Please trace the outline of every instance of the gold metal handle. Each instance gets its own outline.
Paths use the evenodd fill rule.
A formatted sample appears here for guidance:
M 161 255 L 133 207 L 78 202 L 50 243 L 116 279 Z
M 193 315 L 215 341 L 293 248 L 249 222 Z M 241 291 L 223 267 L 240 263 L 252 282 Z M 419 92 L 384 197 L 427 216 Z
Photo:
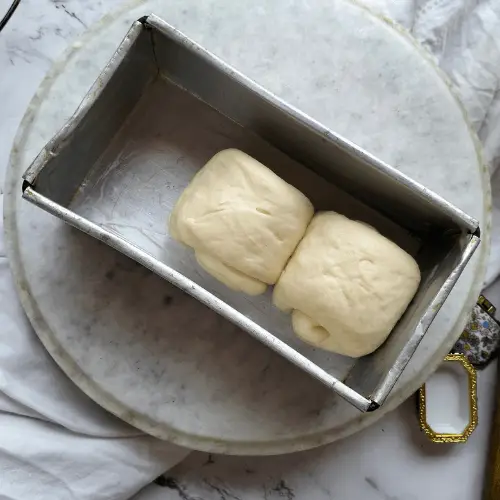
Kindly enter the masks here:
M 432 422 L 428 422 L 427 414 L 428 404 L 426 394 L 426 384 L 422 385 L 419 391 L 419 418 L 420 426 L 430 440 L 436 443 L 465 443 L 478 424 L 477 391 L 477 377 L 475 368 L 469 362 L 463 354 L 450 354 L 444 358 L 444 362 L 449 362 L 460 363 L 467 374 L 468 386 L 469 412 L 469 422 L 462 432 L 458 433 L 441 433 L 435 430 L 432 426 Z M 500 496 L 495 499 L 499 500 Z

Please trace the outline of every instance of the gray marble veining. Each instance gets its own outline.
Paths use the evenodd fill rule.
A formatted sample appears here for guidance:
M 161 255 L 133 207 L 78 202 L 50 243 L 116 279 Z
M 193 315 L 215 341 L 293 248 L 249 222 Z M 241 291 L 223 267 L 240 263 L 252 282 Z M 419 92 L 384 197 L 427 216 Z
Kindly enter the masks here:
M 55 219 L 20 200 L 20 175 L 41 147 L 65 121 L 120 40 L 131 21 L 153 10 L 252 78 L 342 134 L 412 176 L 482 221 L 487 233 L 488 216 L 486 178 L 462 112 L 446 84 L 410 40 L 359 7 L 342 1 L 294 2 L 287 11 L 271 0 L 221 4 L 213 0 L 201 3 L 154 1 L 107 19 L 73 47 L 64 62 L 54 69 L 32 104 L 15 145 L 7 190 L 6 216 L 11 257 L 25 307 L 42 340 L 71 378 L 97 401 L 132 424 L 162 437 L 191 446 L 223 452 L 262 454 L 302 449 L 331 441 L 367 425 L 410 395 L 439 361 L 459 333 L 469 307 L 480 289 L 486 244 L 461 279 L 399 383 L 385 410 L 363 416 L 251 339 L 204 311 L 201 322 L 201 305 L 188 302 L 180 292 L 112 250 L 61 224 Z M 79 23 L 72 16 L 58 9 L 72 23 Z
M 372 426 L 347 439 L 314 450 L 274 457 L 233 457 L 193 452 L 185 461 L 168 471 L 137 500 L 175 500 L 184 498 L 190 500 L 285 500 L 471 500 L 480 498 L 485 455 L 481 452 L 487 445 L 489 428 L 484 422 L 474 433 L 466 445 L 437 445 L 429 441 L 416 425 L 415 400 L 411 398 L 399 408 Z M 496 371 L 495 366 L 484 371 L 479 393 L 482 414 L 487 415 L 491 408 L 491 397 Z

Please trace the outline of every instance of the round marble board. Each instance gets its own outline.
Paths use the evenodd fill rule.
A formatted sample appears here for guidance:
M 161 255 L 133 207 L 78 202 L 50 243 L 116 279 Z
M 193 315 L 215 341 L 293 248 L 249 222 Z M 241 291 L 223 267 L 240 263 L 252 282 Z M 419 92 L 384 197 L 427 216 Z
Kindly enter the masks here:
M 12 153 L 5 198 L 6 229 L 11 262 L 21 299 L 39 338 L 70 378 L 96 402 L 131 424 L 158 437 L 195 449 L 232 454 L 276 454 L 309 448 L 338 439 L 363 428 L 410 396 L 433 370 L 457 338 L 481 286 L 488 243 L 490 216 L 489 181 L 462 109 L 439 71 L 411 38 L 357 4 L 342 0 L 317 0 L 290 4 L 273 0 L 182 1 L 147 0 L 106 17 L 68 50 L 63 60 L 52 69 L 33 100 L 20 127 Z M 372 414 L 363 414 L 262 345 L 163 280 L 112 249 L 75 230 L 21 199 L 21 176 L 39 150 L 67 120 L 134 20 L 152 11 L 282 98 L 422 183 L 482 222 L 483 236 L 482 245 L 446 302 L 385 406 Z

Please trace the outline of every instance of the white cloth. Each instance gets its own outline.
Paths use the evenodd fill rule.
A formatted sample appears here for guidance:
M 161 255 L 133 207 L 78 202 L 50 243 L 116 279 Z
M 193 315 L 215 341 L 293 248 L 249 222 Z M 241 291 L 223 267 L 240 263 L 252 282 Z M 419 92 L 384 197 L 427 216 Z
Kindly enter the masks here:
M 3 242 L 0 242 L 0 500 L 70 500 L 127 499 L 158 475 L 183 458 L 188 451 L 146 436 L 106 413 L 78 390 L 63 374 L 44 350 L 28 323 L 18 302 L 6 261 Z M 366 4 L 402 24 L 429 50 L 454 83 L 484 146 L 486 159 L 494 172 L 500 163 L 500 36 L 500 3 L 496 0 L 364 0 Z M 487 282 L 491 283 L 500 272 L 500 168 L 494 175 L 494 227 Z M 143 498 L 152 499 L 154 492 L 150 489 Z
M 121 500 L 129 498 L 145 485 L 187 456 L 190 451 L 147 436 L 104 411 L 81 392 L 74 385 L 60 370 L 42 346 L 32 330 L 16 296 L 2 242 L 0 241 L 0 363 L 0 500 Z

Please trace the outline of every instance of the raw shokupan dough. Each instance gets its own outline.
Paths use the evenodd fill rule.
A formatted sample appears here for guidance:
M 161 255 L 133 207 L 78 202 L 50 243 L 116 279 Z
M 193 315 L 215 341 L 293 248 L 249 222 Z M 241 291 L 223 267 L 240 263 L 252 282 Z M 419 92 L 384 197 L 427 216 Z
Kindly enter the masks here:
M 218 153 L 200 170 L 182 194 L 175 206 L 170 217 L 170 233 L 173 238 L 193 248 L 198 262 L 205 270 L 232 289 L 255 295 L 263 293 L 269 284 L 275 283 L 304 233 L 313 215 L 313 208 L 309 200 L 299 191 L 256 160 L 239 150 L 229 149 Z
M 302 340 L 320 348 L 353 357 L 359 357 L 372 352 L 383 343 L 415 294 L 420 281 L 419 267 L 413 258 L 395 244 L 366 224 L 352 220 L 334 212 L 323 212 L 314 217 L 304 237 L 285 269 L 274 290 L 273 301 L 278 308 L 287 311 L 292 310 L 292 325 L 295 332 Z

